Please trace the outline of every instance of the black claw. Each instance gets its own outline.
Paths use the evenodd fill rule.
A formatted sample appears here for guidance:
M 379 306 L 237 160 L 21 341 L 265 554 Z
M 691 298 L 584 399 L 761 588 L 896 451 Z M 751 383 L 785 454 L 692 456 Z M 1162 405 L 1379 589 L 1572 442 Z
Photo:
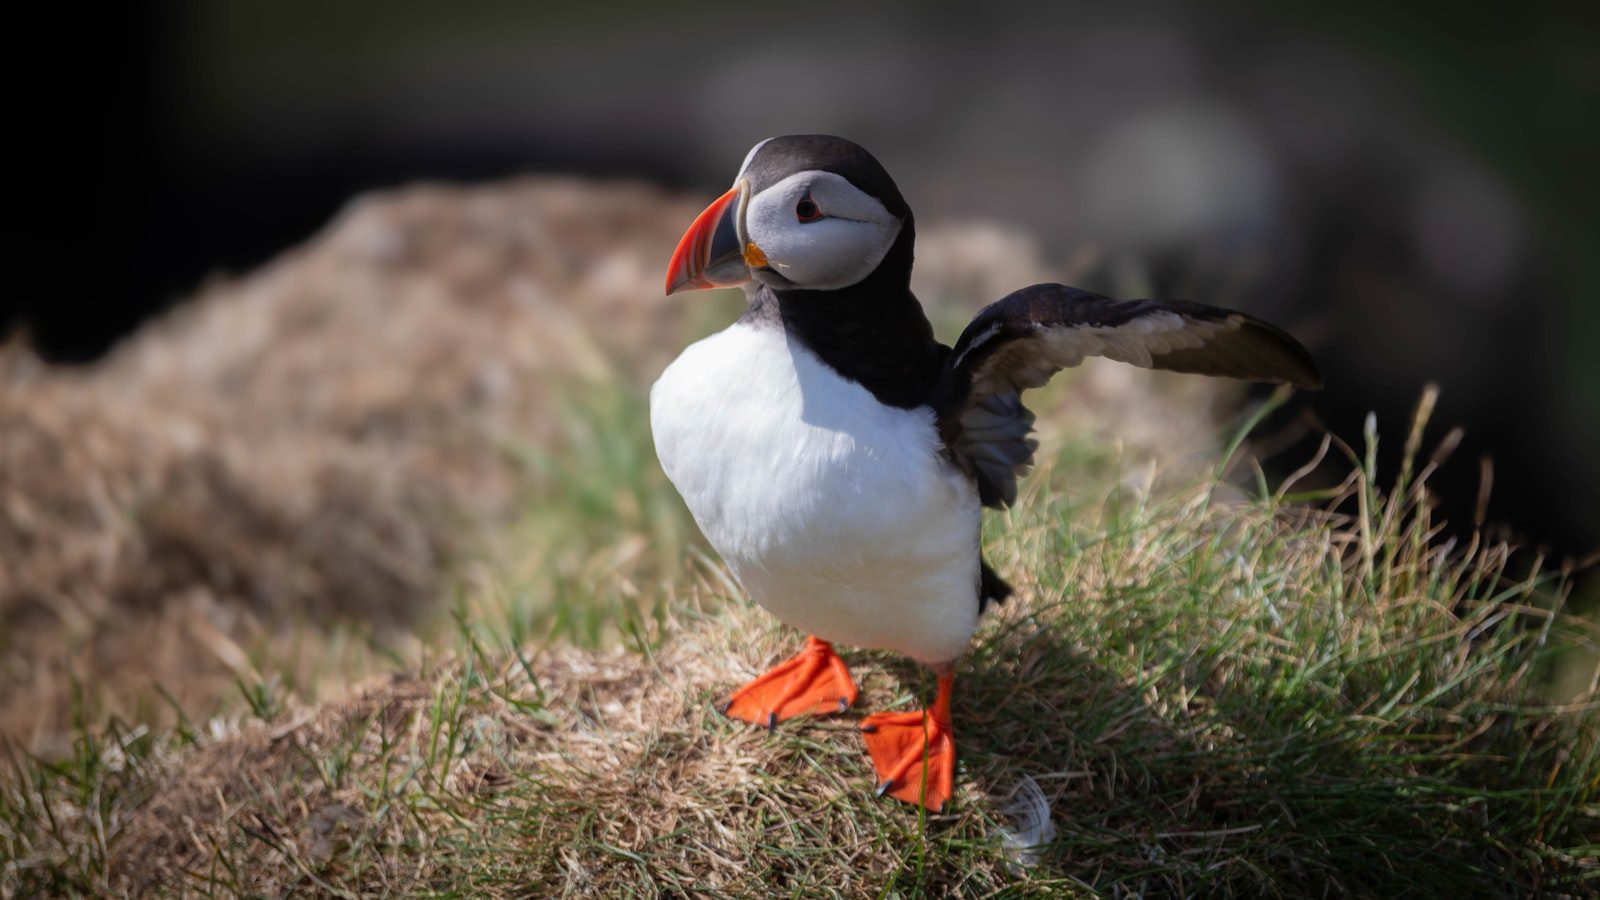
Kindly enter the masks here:
M 881 797 L 889 790 L 892 785 L 892 780 L 885 780 L 877 785 L 874 792 L 876 797 Z
M 878 730 L 876 725 L 872 724 L 863 724 L 860 729 L 862 732 L 867 734 L 874 733 Z
M 729 700 L 719 705 L 713 703 L 713 707 L 720 715 L 727 716 L 732 704 L 732 700 Z
M 767 729 L 771 732 L 775 730 L 778 720 L 776 712 L 770 712 L 768 718 Z
M 849 707 L 849 701 L 845 698 L 840 698 L 838 702 L 840 712 L 846 711 Z

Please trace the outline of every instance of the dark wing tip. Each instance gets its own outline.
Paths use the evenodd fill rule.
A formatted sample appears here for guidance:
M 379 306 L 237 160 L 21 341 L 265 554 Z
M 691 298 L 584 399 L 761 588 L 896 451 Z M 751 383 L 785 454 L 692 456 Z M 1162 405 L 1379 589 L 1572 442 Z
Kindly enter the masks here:
M 1324 386 L 1324 381 L 1310 352 L 1294 337 L 1279 327 L 1254 317 L 1244 316 L 1246 326 L 1244 330 L 1257 345 L 1258 354 L 1268 365 L 1264 372 L 1266 377 L 1305 390 L 1321 390 Z
M 1155 356 L 1152 368 L 1256 381 L 1283 383 L 1307 390 L 1320 390 L 1325 383 L 1310 352 L 1293 336 L 1276 325 L 1242 312 L 1181 301 L 1164 303 L 1165 310 L 1178 313 L 1190 321 L 1226 324 L 1230 326 L 1211 334 L 1198 346 L 1175 349 Z

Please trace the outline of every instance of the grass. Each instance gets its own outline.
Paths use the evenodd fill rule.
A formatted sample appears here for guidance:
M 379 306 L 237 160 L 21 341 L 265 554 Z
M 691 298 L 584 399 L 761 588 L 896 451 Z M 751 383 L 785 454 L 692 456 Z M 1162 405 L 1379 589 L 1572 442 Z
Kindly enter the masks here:
M 888 653 L 846 652 L 864 690 L 856 712 L 762 731 L 723 720 L 711 707 L 734 686 L 790 652 L 799 639 L 739 597 L 651 460 L 640 395 L 623 388 L 591 387 L 568 413 L 561 452 L 510 451 L 531 476 L 530 515 L 461 577 L 453 650 L 329 704 L 306 706 L 265 680 L 241 686 L 253 711 L 228 728 L 186 721 L 170 731 L 82 727 L 69 757 L 45 760 L 13 749 L 0 784 L 0 890 L 14 896 L 118 893 L 511 896 L 551 894 L 792 896 L 1043 895 L 1586 895 L 1600 887 L 1599 635 L 1593 624 L 1562 614 L 1562 573 L 1508 574 L 1505 547 L 1439 545 L 1429 513 L 1419 417 L 1407 443 L 1414 465 L 1384 491 L 1370 479 L 1373 428 L 1342 488 L 1296 496 L 1293 486 L 1242 491 L 1216 472 L 1149 479 L 1107 447 L 1069 443 L 1031 479 L 1017 510 L 988 521 L 987 552 L 1021 594 L 989 617 L 957 676 L 958 797 L 944 816 L 872 798 L 872 774 L 854 725 L 863 711 L 913 706 L 931 693 L 931 678 Z

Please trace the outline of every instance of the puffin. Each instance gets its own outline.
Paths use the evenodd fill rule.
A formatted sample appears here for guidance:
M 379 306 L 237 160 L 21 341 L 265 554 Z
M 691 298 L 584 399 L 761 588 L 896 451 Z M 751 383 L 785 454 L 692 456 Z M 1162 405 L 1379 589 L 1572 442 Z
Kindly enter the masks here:
M 858 690 L 835 644 L 892 651 L 925 665 L 937 676 L 937 694 L 926 710 L 872 712 L 859 723 L 876 775 L 876 792 L 940 812 L 953 795 L 955 754 L 951 712 L 956 666 L 989 604 L 1003 602 L 1014 590 L 983 558 L 980 537 L 983 510 L 1011 506 L 1038 447 L 1021 394 L 1093 355 L 1147 368 L 1319 388 L 1322 380 L 1310 353 L 1284 330 L 1245 313 L 1192 302 L 1114 299 L 1053 282 L 1022 288 L 981 309 L 950 347 L 940 342 L 910 287 L 915 237 L 914 214 L 879 160 L 850 140 L 828 135 L 790 135 L 763 139 L 748 152 L 731 186 L 692 221 L 669 261 L 665 292 L 743 286 L 748 308 L 728 327 L 689 346 L 665 369 L 650 391 L 650 421 L 658 462 L 742 590 L 779 620 L 808 635 L 798 653 L 731 694 L 721 712 L 768 729 L 796 716 L 841 713 L 857 702 Z

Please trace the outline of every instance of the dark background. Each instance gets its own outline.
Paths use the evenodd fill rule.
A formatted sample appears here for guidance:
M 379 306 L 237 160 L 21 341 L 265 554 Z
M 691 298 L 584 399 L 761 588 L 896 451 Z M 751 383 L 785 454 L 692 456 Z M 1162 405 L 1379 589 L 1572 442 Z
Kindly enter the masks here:
M 1354 443 L 1366 411 L 1375 410 L 1391 451 L 1425 382 L 1444 388 L 1433 434 L 1460 423 L 1468 437 L 1436 483 L 1452 521 L 1471 526 L 1483 457 L 1494 461 L 1491 525 L 1560 555 L 1583 556 L 1600 544 L 1600 368 L 1592 347 L 1600 322 L 1594 287 L 1600 274 L 1593 171 L 1600 160 L 1600 29 L 1574 5 L 1524 3 L 1492 13 L 1478 5 L 1158 3 L 961 6 L 950 4 L 593 4 L 193 2 L 34 12 L 12 32 L 21 121 L 17 193 L 44 196 L 24 217 L 23 271 L 0 319 L 53 361 L 81 365 L 216 273 L 243 272 L 310 236 L 358 191 L 417 180 L 486 180 L 532 171 L 639 177 L 707 194 L 721 189 L 752 142 L 774 133 L 828 131 L 857 139 L 884 160 L 922 219 L 979 218 L 1027 226 L 1055 261 L 1090 248 L 1101 262 L 1098 289 L 1135 283 L 1156 294 L 1238 306 L 1289 326 L 1313 348 L 1331 387 L 1312 401 L 1318 417 Z

